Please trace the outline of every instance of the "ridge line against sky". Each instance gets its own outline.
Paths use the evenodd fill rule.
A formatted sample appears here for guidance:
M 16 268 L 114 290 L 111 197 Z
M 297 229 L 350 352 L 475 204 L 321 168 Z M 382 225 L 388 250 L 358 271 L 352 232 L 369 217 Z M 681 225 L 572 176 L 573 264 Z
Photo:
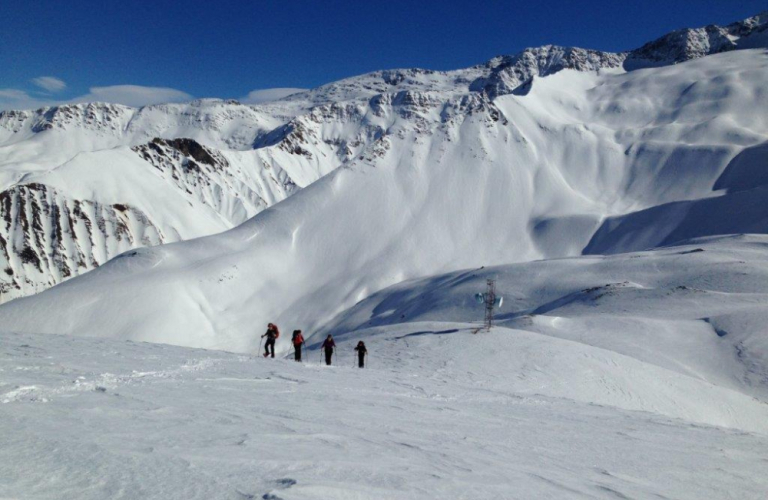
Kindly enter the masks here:
M 0 31 L 0 109 L 30 109 L 71 102 L 105 101 L 137 106 L 205 97 L 234 98 L 250 104 L 276 99 L 297 91 L 376 70 L 418 67 L 439 70 L 453 70 L 480 64 L 498 55 L 516 53 L 525 48 L 551 44 L 617 52 L 632 49 L 674 30 L 711 24 L 726 25 L 766 10 L 765 1 L 741 0 L 737 4 L 715 0 L 701 0 L 693 10 L 689 0 L 651 0 L 636 3 L 595 0 L 576 2 L 550 0 L 544 9 L 539 3 L 455 0 L 416 2 L 392 0 L 384 4 L 331 0 L 324 2 L 297 0 L 287 2 L 221 0 L 212 7 L 209 2 L 190 0 L 180 9 L 177 2 L 162 0 L 148 4 L 85 0 L 58 1 L 45 0 L 38 2 L 6 2 L 0 9 L 5 29 Z

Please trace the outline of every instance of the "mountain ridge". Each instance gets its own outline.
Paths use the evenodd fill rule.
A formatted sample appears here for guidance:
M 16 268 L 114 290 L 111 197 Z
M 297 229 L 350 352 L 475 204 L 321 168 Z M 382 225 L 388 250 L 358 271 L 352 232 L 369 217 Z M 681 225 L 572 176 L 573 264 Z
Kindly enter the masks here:
M 114 337 L 242 352 L 257 349 L 262 322 L 273 321 L 285 328 L 302 328 L 312 340 L 329 321 L 376 292 L 404 281 L 467 269 L 582 255 L 595 234 L 600 234 L 600 254 L 647 250 L 650 235 L 679 235 L 674 239 L 730 234 L 746 227 L 751 232 L 768 233 L 765 189 L 745 183 L 745 173 L 760 167 L 762 144 L 768 142 L 768 112 L 761 88 L 768 79 L 768 57 L 762 48 L 719 53 L 673 65 L 628 72 L 619 69 L 599 72 L 562 71 L 537 79 L 526 94 L 507 94 L 491 101 L 479 94 L 439 100 L 436 93 L 394 93 L 381 97 L 382 108 L 371 107 L 371 101 L 330 105 L 296 119 L 305 130 L 296 139 L 318 159 L 355 137 L 363 142 L 345 163 L 229 231 L 198 239 L 131 251 L 94 270 L 34 296 L 15 300 L 0 307 L 0 318 L 20 331 Z M 672 209 L 669 217 L 642 217 L 643 210 Z M 617 231 L 610 231 L 622 217 L 641 218 Z M 278 350 L 289 350 L 288 340 L 279 340 Z M 334 119 L 335 109 L 344 114 L 344 120 Z M 269 151 L 286 153 L 273 145 Z
M 498 105 L 500 97 L 528 94 L 536 78 L 550 78 L 567 69 L 587 73 L 616 72 L 678 64 L 719 53 L 765 43 L 768 15 L 764 13 L 726 26 L 678 30 L 631 51 L 616 53 L 550 45 L 526 49 L 518 54 L 497 57 L 474 67 L 445 72 L 419 69 L 383 70 L 345 79 L 261 105 L 244 105 L 232 100 L 202 99 L 183 104 L 162 104 L 136 108 L 113 104 L 74 104 L 29 111 L 0 112 L 0 151 L 6 153 L 0 178 L 0 192 L 9 201 L 0 206 L 5 226 L 1 230 L 0 288 L 2 300 L 38 292 L 68 277 L 93 269 L 122 252 L 149 244 L 167 243 L 216 233 L 232 228 L 340 167 L 354 168 L 359 163 L 375 164 L 397 142 L 413 134 L 415 143 L 444 132 L 451 141 L 462 141 L 461 124 L 478 115 L 491 127 L 498 122 L 509 129 L 510 139 L 522 143 L 529 140 L 517 125 L 509 125 L 514 110 Z M 90 220 L 56 220 L 80 203 L 96 207 L 126 207 L 128 212 L 112 209 Z M 213 165 L 201 163 L 174 146 L 184 144 L 217 159 Z M 124 239 L 115 233 L 120 224 L 120 213 L 136 214 Z M 30 185 L 46 187 L 54 196 L 32 202 Z M 17 224 L 15 218 L 24 211 L 35 214 L 37 225 Z M 118 241 L 94 252 L 93 241 Z M 543 231 L 553 228 L 546 217 L 535 223 Z M 651 144 L 627 148 L 625 154 L 636 154 Z M 90 229 L 78 237 L 78 223 Z M 139 191 L 153 192 L 152 199 Z M 59 248 L 66 239 L 70 248 Z M 157 199 L 174 200 L 162 205 Z

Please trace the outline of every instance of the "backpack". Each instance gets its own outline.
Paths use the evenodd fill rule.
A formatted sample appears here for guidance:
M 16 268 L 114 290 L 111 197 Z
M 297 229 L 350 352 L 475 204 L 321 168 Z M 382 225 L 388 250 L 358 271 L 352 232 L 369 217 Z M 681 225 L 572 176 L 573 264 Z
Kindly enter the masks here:
M 302 334 L 300 331 L 295 331 L 292 337 L 293 344 L 295 345 L 299 345 L 305 342 Z
M 274 331 L 274 337 L 275 339 L 279 338 L 280 334 L 279 330 L 277 326 L 278 325 L 273 325 Z

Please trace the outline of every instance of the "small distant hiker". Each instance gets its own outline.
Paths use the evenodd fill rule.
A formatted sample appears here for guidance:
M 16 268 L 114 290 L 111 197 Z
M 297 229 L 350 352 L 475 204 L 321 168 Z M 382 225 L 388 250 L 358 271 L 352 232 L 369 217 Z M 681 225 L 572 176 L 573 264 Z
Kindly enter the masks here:
M 262 355 L 265 357 L 271 356 L 273 359 L 275 356 L 275 344 L 276 340 L 280 335 L 278 327 L 272 323 L 268 323 L 268 328 L 266 332 L 262 337 L 262 338 L 266 337 L 267 339 L 265 345 L 265 353 Z
M 332 357 L 335 347 L 335 343 L 331 334 L 330 333 L 321 346 L 325 353 L 325 357 L 326 365 L 330 366 L 332 361 Z
M 302 347 L 304 343 L 304 339 L 301 330 L 293 330 L 292 340 L 294 348 L 295 361 L 301 362 L 302 356 Z
M 367 354 L 367 350 L 365 345 L 363 341 L 359 341 L 357 345 L 354 349 L 358 355 L 358 368 L 364 368 L 365 357 Z

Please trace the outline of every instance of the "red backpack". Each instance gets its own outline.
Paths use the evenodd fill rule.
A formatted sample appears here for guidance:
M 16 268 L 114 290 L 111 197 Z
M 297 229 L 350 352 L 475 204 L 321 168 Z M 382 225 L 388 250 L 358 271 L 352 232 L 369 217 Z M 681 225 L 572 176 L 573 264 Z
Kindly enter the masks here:
M 279 338 L 280 334 L 279 330 L 277 326 L 278 325 L 273 325 L 275 333 L 275 339 Z

